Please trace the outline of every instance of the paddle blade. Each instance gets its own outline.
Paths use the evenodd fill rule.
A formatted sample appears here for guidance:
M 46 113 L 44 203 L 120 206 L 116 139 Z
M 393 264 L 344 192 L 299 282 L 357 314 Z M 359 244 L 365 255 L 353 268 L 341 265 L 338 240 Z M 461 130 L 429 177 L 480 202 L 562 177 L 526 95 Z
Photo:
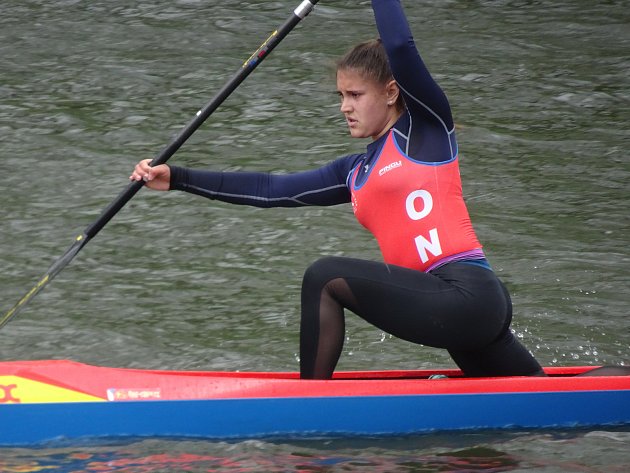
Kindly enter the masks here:
M 89 239 L 84 233 L 77 237 L 73 243 L 63 255 L 58 259 L 54 263 L 31 289 L 7 312 L 0 318 L 0 329 L 12 319 L 47 285 L 64 267 L 68 265 Z

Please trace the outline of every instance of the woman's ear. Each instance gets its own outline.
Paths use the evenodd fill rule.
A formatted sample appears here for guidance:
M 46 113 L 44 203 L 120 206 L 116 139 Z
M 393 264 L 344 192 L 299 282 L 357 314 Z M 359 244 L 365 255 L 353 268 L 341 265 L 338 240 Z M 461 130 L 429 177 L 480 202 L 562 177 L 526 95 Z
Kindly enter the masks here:
M 393 105 L 397 102 L 400 92 L 400 90 L 395 80 L 391 80 L 386 84 L 385 89 L 387 97 L 387 101 L 388 105 Z

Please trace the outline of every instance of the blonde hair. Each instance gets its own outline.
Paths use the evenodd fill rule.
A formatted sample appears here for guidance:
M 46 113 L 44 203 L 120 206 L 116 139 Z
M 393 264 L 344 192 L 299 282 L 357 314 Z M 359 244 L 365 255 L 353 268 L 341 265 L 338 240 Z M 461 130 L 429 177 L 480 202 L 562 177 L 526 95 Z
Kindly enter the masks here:
M 379 84 L 385 84 L 394 79 L 385 48 L 380 39 L 374 39 L 357 44 L 336 62 L 336 70 L 354 70 L 361 74 L 364 79 L 374 81 Z M 395 106 L 401 111 L 405 109 L 405 104 L 401 93 L 399 95 Z

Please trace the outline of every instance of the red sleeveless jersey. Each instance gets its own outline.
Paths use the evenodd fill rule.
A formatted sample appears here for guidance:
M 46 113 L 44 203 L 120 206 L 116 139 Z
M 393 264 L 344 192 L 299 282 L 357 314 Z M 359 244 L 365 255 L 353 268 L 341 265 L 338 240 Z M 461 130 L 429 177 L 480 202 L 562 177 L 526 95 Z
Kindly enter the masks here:
M 363 170 L 358 167 L 353 174 L 351 189 L 353 210 L 359 222 L 375 236 L 386 263 L 423 271 L 431 270 L 439 261 L 455 255 L 481 248 L 472 226 L 463 197 L 458 158 L 442 163 L 425 163 L 412 160 L 401 151 L 395 141 L 391 130 L 379 155 L 375 162 L 366 181 L 360 186 L 356 185 L 357 174 Z

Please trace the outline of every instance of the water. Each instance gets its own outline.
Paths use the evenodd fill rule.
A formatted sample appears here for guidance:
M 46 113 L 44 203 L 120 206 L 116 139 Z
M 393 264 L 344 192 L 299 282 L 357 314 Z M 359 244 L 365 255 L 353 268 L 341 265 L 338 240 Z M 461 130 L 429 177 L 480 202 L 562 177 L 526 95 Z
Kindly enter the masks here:
M 450 97 L 458 127 L 465 192 L 475 227 L 494 267 L 512 291 L 516 314 L 513 328 L 543 365 L 630 364 L 630 271 L 628 193 L 630 179 L 629 130 L 630 17 L 626 1 L 404 1 L 427 63 Z M 133 162 L 156 154 L 300 2 L 285 1 L 28 1 L 4 0 L 0 17 L 0 161 L 1 165 L 0 310 L 8 310 L 126 185 Z M 300 277 L 309 263 L 323 255 L 346 255 L 377 259 L 377 247 L 346 207 L 263 210 L 225 205 L 185 194 L 139 193 L 49 286 L 0 333 L 0 359 L 69 359 L 101 365 L 154 368 L 232 370 L 296 370 Z M 630 440 L 628 429 L 445 434 L 396 439 L 218 442 L 166 440 L 113 441 L 0 450 L 0 471 L 471 471 L 613 472 L 630 470 Z M 375 35 L 368 2 L 349 2 L 324 1 L 275 51 L 170 161 L 174 164 L 230 170 L 249 169 L 288 172 L 314 167 L 342 154 L 361 151 L 365 144 L 348 138 L 334 93 L 331 64 L 348 46 Z M 395 340 L 349 315 L 347 337 L 339 369 L 452 367 L 445 353 Z
M 152 473 L 159 472 L 262 472 L 270 473 L 299 472 L 331 473 L 336 472 L 373 472 L 386 473 L 409 472 L 483 472 L 487 473 L 532 471 L 541 472 L 626 472 L 630 456 L 627 448 L 630 437 L 630 432 L 593 431 L 576 433 L 551 432 L 539 433 L 478 433 L 371 440 L 267 441 L 248 441 L 235 443 L 195 441 L 162 441 L 148 440 L 125 443 L 39 449 L 34 457 L 32 450 L 13 450 L 8 461 L 0 461 L 1 471 L 18 472 L 40 471 Z M 600 451 L 606 455 L 593 458 L 593 451 Z M 589 446 L 588 452 L 582 447 L 586 442 Z

